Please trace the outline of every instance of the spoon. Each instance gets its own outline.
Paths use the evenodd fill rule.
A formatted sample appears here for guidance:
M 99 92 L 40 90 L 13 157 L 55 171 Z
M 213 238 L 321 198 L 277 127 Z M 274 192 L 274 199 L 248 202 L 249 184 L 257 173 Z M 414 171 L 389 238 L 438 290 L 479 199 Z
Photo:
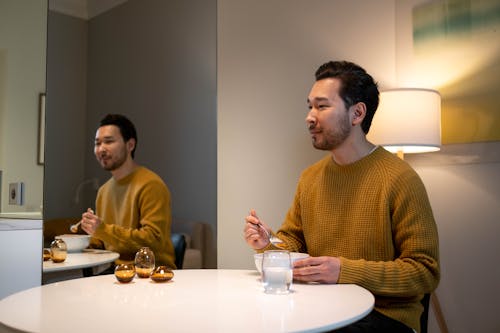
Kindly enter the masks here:
M 281 239 L 277 238 L 272 231 L 270 232 L 260 223 L 258 223 L 257 226 L 264 230 L 268 238 L 268 239 L 272 244 L 277 246 L 280 247 L 278 244 L 280 244 L 280 245 L 284 243 Z
M 256 218 L 257 218 L 258 222 L 256 225 L 264 230 L 270 243 L 279 247 L 285 243 L 280 239 L 276 237 L 272 231 L 271 232 L 266 229 L 262 224 L 257 216 L 256 212 L 252 209 L 250 212 L 250 216 L 251 215 Z
M 70 226 L 70 230 L 72 233 L 76 233 L 78 230 L 79 225 L 81 224 L 82 220 L 80 220 L 80 221 L 75 224 L 74 224 Z M 94 214 L 94 211 L 90 208 L 86 211 L 89 212 L 92 214 Z
M 74 224 L 70 226 L 70 230 L 72 233 L 76 233 L 78 230 L 79 225 L 81 224 L 81 219 L 80 221 L 75 224 Z

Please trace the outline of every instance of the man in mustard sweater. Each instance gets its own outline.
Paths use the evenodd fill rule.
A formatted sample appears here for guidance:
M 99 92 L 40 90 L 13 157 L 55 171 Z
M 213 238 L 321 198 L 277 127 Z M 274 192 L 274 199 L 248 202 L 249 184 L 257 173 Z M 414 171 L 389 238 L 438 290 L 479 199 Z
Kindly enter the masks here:
M 92 247 L 100 247 L 120 253 L 120 257 L 116 263 L 133 262 L 136 252 L 142 247 L 149 247 L 155 254 L 156 265 L 165 265 L 175 269 L 175 255 L 170 236 L 171 222 L 170 193 L 166 185 L 158 175 L 146 168 L 137 164 L 134 160 L 134 155 L 137 143 L 137 137 L 135 127 L 129 119 L 121 115 L 111 114 L 103 118 L 96 132 L 94 152 L 97 159 L 103 169 L 110 171 L 112 176 L 99 190 L 97 196 L 95 213 L 90 209 L 83 213 L 81 225 L 82 229 L 92 236 L 91 243 Z
M 369 142 L 366 137 L 379 101 L 378 88 L 372 77 L 362 68 L 350 62 L 340 61 L 324 63 L 316 72 L 316 80 L 308 96 L 309 111 L 306 121 L 314 147 L 331 153 L 301 173 L 293 203 L 276 235 L 284 242 L 284 247 L 290 251 L 307 252 L 311 257 L 295 263 L 293 274 L 296 281 L 309 282 L 357 284 L 371 291 L 375 297 L 375 309 L 369 315 L 357 322 L 334 332 L 369 332 L 398 333 L 420 331 L 419 319 L 423 309 L 420 302 L 424 294 L 432 292 L 437 286 L 440 278 L 438 255 L 438 234 L 430 204 L 422 181 L 413 169 L 405 162 L 384 149 Z M 254 249 L 260 252 L 276 248 L 269 240 L 265 232 L 258 224 L 270 231 L 269 227 L 258 218 L 252 210 L 246 218 L 244 233 L 245 241 Z

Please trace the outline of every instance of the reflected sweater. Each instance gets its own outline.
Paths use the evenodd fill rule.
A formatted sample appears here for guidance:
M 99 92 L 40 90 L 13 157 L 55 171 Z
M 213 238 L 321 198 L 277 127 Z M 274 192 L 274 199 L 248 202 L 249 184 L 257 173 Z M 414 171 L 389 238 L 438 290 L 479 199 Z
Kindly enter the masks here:
M 438 257 L 438 234 L 430 204 L 422 181 L 413 169 L 405 162 L 379 146 L 373 153 L 349 165 L 337 165 L 330 155 L 306 169 L 301 175 L 293 203 L 287 214 L 284 222 L 277 233 L 291 251 L 306 252 L 313 256 L 334 256 L 341 260 L 341 268 L 338 283 L 359 285 L 374 293 L 376 310 L 420 332 L 419 319 L 423 309 L 420 303 L 424 293 L 429 293 L 437 287 L 440 277 Z
M 103 221 L 94 234 L 92 240 L 92 245 L 100 247 L 120 253 L 120 257 L 116 263 L 133 262 L 136 252 L 142 247 L 149 247 L 154 252 L 156 265 L 166 265 L 171 268 L 175 268 L 174 260 L 175 256 L 173 247 L 170 237 L 171 220 L 170 193 L 167 187 L 159 176 L 145 167 L 139 166 L 133 172 L 122 179 L 118 180 L 111 178 L 99 189 L 96 201 L 96 213 Z

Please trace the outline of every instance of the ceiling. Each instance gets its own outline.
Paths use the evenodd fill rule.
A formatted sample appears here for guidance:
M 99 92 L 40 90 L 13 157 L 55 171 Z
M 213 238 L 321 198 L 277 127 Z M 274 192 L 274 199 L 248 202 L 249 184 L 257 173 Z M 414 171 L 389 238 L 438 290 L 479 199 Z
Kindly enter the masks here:
M 112 8 L 121 4 L 128 0 L 49 0 L 49 10 L 55 11 L 64 14 L 88 20 L 111 9 Z

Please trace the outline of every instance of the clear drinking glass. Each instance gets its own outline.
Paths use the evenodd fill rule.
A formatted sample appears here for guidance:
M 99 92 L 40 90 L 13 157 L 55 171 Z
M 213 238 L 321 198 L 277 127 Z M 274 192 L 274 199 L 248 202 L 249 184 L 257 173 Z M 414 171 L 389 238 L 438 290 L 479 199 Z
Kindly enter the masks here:
M 150 248 L 146 247 L 142 247 L 135 255 L 135 269 L 138 277 L 143 278 L 149 278 L 155 267 L 155 257 L 153 252 Z
M 272 250 L 264 252 L 262 260 L 262 279 L 265 292 L 269 294 L 288 294 L 292 285 L 293 275 L 290 253 L 284 250 Z

